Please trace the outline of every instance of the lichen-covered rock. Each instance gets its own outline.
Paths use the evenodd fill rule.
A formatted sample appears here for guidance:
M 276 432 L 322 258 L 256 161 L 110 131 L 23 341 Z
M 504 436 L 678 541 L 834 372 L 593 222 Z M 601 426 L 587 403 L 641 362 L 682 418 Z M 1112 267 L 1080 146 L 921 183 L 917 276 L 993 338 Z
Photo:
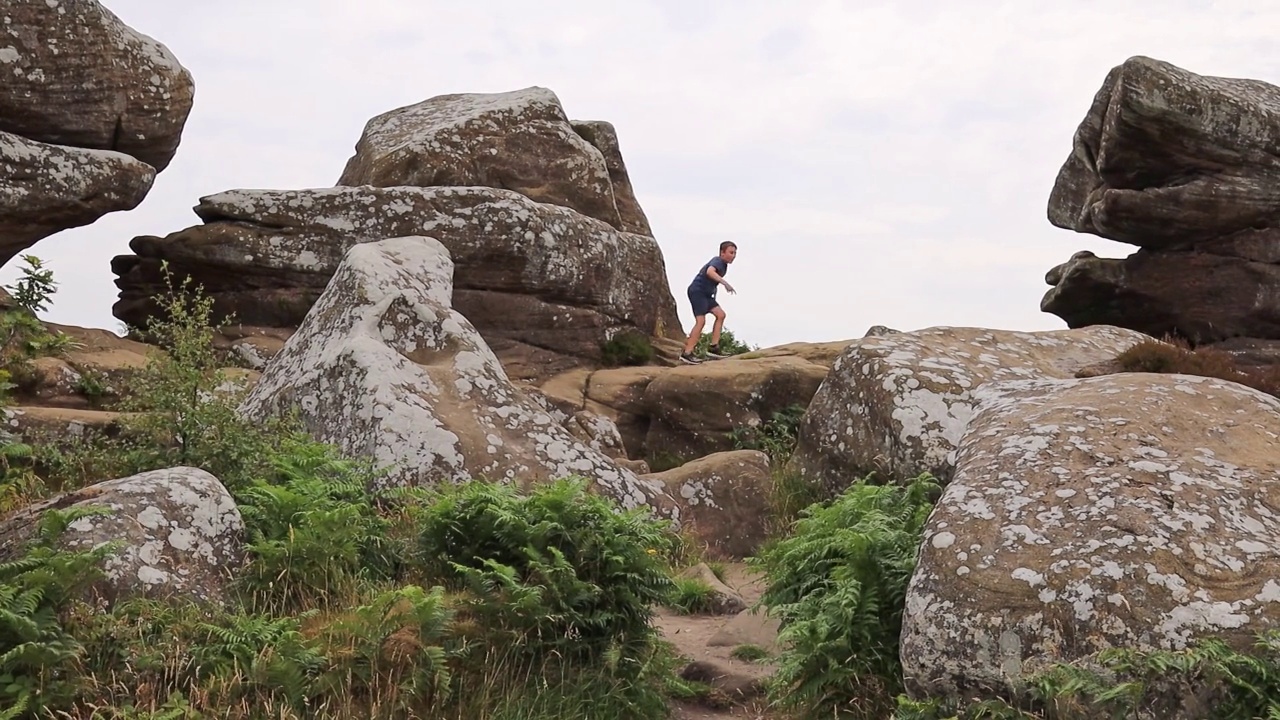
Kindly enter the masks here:
M 1133 373 L 1074 380 L 1033 380 L 983 385 L 977 392 L 977 408 L 960 441 L 954 476 L 925 527 L 919 563 L 908 588 L 901 648 L 905 676 L 913 695 L 961 699 L 990 690 L 1012 692 L 1021 679 L 1053 662 L 1078 660 L 1110 647 L 1178 649 L 1199 638 L 1217 636 L 1242 649 L 1252 643 L 1256 633 L 1280 624 L 1280 454 L 1280 401 L 1241 385 L 1204 377 Z
M 601 152 L 574 130 L 555 94 L 546 88 L 533 87 L 510 92 L 443 95 L 371 118 L 337 184 L 349 186 L 488 187 L 515 191 L 537 202 L 563 206 L 622 229 L 609 169 Z
M 135 596 L 162 597 L 178 596 L 210 601 L 220 600 L 227 581 L 243 561 L 243 522 L 232 497 L 217 478 L 198 468 L 176 467 L 103 482 L 28 507 L 0 519 L 0 560 L 15 558 L 37 532 L 41 515 L 51 509 L 99 507 L 107 513 L 80 518 L 71 523 L 58 542 L 70 550 L 88 550 L 108 542 L 120 542 L 120 548 L 104 562 L 105 580 L 94 589 L 104 603 Z
M 271 362 L 240 408 L 245 417 L 260 419 L 295 411 L 317 439 L 337 445 L 350 455 L 370 456 L 391 471 L 382 481 L 390 486 L 419 486 L 479 477 L 525 484 L 573 475 L 593 479 L 597 490 L 628 507 L 650 506 L 665 511 L 674 507 L 657 482 L 643 481 L 577 440 L 544 408 L 512 385 L 499 362 L 467 319 L 451 308 L 453 266 L 447 249 L 435 239 L 406 236 L 353 246 L 308 316 Z
M 175 153 L 193 101 L 194 85 L 190 74 L 164 45 L 130 28 L 95 0 L 6 0 L 0 33 L 0 130 L 41 142 L 89 149 L 112 150 L 132 156 L 160 171 L 165 168 Z
M 1047 273 L 1050 288 L 1041 301 L 1041 310 L 1061 317 L 1071 328 L 1100 323 L 1130 328 L 1159 337 L 1171 332 L 1199 344 L 1240 336 L 1280 339 L 1279 304 L 1274 296 L 1280 250 L 1280 87 L 1259 80 L 1203 76 L 1158 60 L 1136 56 L 1110 71 L 1074 136 L 1072 151 L 1060 170 L 1048 203 L 1048 218 L 1054 225 L 1138 246 L 1143 249 L 1125 259 L 1098 258 L 1085 251 Z
M 837 492 L 873 470 L 884 480 L 900 480 L 928 472 L 944 482 L 950 476 L 956 445 L 973 412 L 973 392 L 987 382 L 1018 379 L 1069 378 L 1084 367 L 1113 358 L 1148 336 L 1118 328 L 1098 326 L 1075 330 L 1023 332 L 961 327 L 942 327 L 863 338 L 850 344 L 834 364 L 808 407 L 799 429 L 799 442 L 788 468 Z
M 646 479 L 660 482 L 679 505 L 684 528 L 722 556 L 735 559 L 750 557 L 757 552 L 770 533 L 772 482 L 768 455 L 754 450 L 738 450 L 712 454 L 663 472 L 647 475 Z
M 658 375 L 645 389 L 644 400 L 650 420 L 645 446 L 648 458 L 670 457 L 685 460 L 734 449 L 734 431 L 747 432 L 773 420 L 775 414 L 796 406 L 806 408 L 828 373 L 828 368 L 793 355 L 763 358 L 734 358 L 692 366 L 674 367 Z
M 155 175 L 154 168 L 129 156 L 116 152 L 81 149 L 37 142 L 0 130 L 0 264 L 4 263 L 40 240 L 62 230 L 90 224 L 107 213 L 132 209 L 139 204 L 151 188 Z M 0 62 L 0 77 L 5 72 Z
M 268 327 L 297 327 L 349 248 L 358 243 L 401 236 L 430 235 L 448 247 L 456 270 L 452 302 L 501 357 L 514 348 L 523 348 L 527 365 L 543 377 L 601 357 L 601 346 L 617 332 L 636 331 L 653 338 L 682 334 L 660 249 L 653 237 L 619 232 L 601 222 L 562 207 L 537 203 L 513 192 L 488 188 L 341 187 L 298 191 L 231 191 L 203 199 L 195 211 L 206 223 L 164 237 L 136 237 L 129 246 L 137 255 L 119 256 L 111 264 L 122 292 L 112 311 L 119 318 L 141 328 L 158 309 L 150 298 L 164 287 L 160 266 L 166 260 L 175 275 L 192 277 L 214 301 L 217 314 L 234 313 L 238 323 Z
M 619 229 L 628 232 L 652 236 L 652 231 L 646 216 L 635 195 L 621 151 L 616 129 L 612 124 L 604 121 L 574 121 L 571 126 L 580 136 L 601 152 L 612 183 L 615 200 L 620 219 Z

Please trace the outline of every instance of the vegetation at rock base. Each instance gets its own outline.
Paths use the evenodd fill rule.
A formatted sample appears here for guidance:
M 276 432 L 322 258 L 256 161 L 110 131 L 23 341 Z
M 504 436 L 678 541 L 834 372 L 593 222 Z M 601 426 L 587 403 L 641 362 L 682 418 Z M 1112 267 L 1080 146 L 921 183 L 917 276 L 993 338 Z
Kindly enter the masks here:
M 823 489 L 786 468 L 797 446 L 799 427 L 806 408 L 798 404 L 794 404 L 773 413 L 769 419 L 759 425 L 739 427 L 730 432 L 730 439 L 735 449 L 759 450 L 769 455 L 771 472 L 771 499 L 769 516 L 773 535 L 780 536 L 788 533 L 801 511 L 824 498 Z
M 641 333 L 633 331 L 619 333 L 603 344 L 601 348 L 601 361 L 604 366 L 609 367 L 644 365 L 649 363 L 655 358 L 655 352 L 649 338 Z
M 778 670 L 771 682 L 771 697 L 778 706 L 808 718 L 833 717 L 884 718 L 890 713 L 903 684 L 898 648 L 907 585 L 916 564 L 922 530 L 940 489 L 930 476 L 923 475 L 906 485 L 872 485 L 865 479 L 854 484 L 831 502 L 814 505 L 804 511 L 791 536 L 769 544 L 752 563 L 767 577 L 767 587 L 760 601 L 781 623 L 779 642 L 785 648 L 778 658 Z
M 757 349 L 739 340 L 729 328 L 722 328 L 720 339 L 720 351 L 722 355 L 738 355 L 750 352 Z M 704 332 L 700 337 L 694 348 L 694 354 L 699 357 L 705 357 L 711 343 L 711 332 Z
M 1116 366 L 1124 372 L 1176 373 L 1216 378 L 1239 383 L 1276 397 L 1280 399 L 1280 366 L 1268 368 L 1255 368 L 1239 365 L 1231 354 L 1223 350 L 1207 347 L 1191 349 L 1186 342 L 1173 338 L 1166 338 L 1163 342 L 1152 339 L 1138 343 L 1116 357 Z
M 58 355 L 74 346 L 73 340 L 61 332 L 51 332 L 36 318 L 36 313 L 45 311 L 57 287 L 52 272 L 38 256 L 22 255 L 21 277 L 13 284 L 5 288 L 9 294 L 12 306 L 0 310 L 0 398 L 6 397 L 11 391 L 25 389 L 36 380 L 32 363 L 35 358 Z
M 665 603 L 667 607 L 678 613 L 689 615 L 702 614 L 711 612 L 714 606 L 715 596 L 715 590 L 706 582 L 698 578 L 675 578 L 674 583 L 674 588 Z

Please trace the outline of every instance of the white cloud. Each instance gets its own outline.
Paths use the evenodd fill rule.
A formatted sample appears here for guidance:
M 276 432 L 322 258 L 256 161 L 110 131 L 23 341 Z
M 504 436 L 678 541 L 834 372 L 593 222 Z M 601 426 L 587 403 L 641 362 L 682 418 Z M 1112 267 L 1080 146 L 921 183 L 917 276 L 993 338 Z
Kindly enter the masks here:
M 108 263 L 137 234 L 165 234 L 198 222 L 190 210 L 200 196 L 235 187 L 318 187 L 335 183 L 368 117 L 443 93 L 500 91 L 540 84 L 557 92 L 572 117 L 614 122 L 638 194 L 664 250 L 673 293 L 688 324 L 683 288 L 723 238 L 741 242 L 741 256 L 729 275 L 740 294 L 722 299 L 738 336 L 759 344 L 857 337 L 873 323 L 909 329 L 942 323 L 1036 330 L 1064 325 L 1038 310 L 1045 272 L 1079 248 L 1121 257 L 1128 247 L 1051 227 L 1044 215 L 1048 195 L 1077 125 L 1108 70 L 1133 54 L 1151 55 L 1200 73 L 1280 81 L 1280 57 L 1272 52 L 1280 9 L 1270 4 L 1235 2 L 1077 0 L 1057 3 L 802 0 L 790 5 L 762 0 L 656 0 L 625 3 L 494 0 L 470 3 L 393 0 L 228 0 L 216 5 L 140 0 L 109 0 L 108 6 L 130 24 L 167 44 L 196 77 L 196 104 L 177 157 L 140 208 L 43 241 L 33 251 L 49 260 L 64 285 L 48 318 L 59 322 L 115 328 L 109 309 L 116 296 Z M 17 274 L 12 263 L 0 273 L 6 283 Z

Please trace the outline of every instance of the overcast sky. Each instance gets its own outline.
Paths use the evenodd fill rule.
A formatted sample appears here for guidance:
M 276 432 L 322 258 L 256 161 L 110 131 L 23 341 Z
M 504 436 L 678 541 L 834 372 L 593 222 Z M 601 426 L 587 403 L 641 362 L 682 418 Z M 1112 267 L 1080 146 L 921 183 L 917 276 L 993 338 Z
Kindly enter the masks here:
M 944 324 L 1032 330 L 1065 327 L 1061 320 L 1038 310 L 1046 271 L 1080 249 L 1123 258 L 1132 247 L 1052 227 L 1045 218 L 1046 200 L 1075 130 L 1109 69 L 1132 55 L 1149 55 L 1199 73 L 1280 81 L 1275 28 L 1280 27 L 1280 2 L 1171 0 L 1026 2 L 661 0 L 617 2 L 497 0 L 228 0 L 194 3 L 169 0 L 111 0 L 105 4 L 126 22 L 166 44 L 195 76 L 195 104 L 176 157 L 140 207 L 43 240 L 32 251 L 50 262 L 62 286 L 47 320 L 116 330 L 110 307 L 117 297 L 108 262 L 137 234 L 163 235 L 199 222 L 191 210 L 199 197 L 228 189 L 329 187 L 335 183 L 367 119 L 379 113 L 445 93 L 507 91 L 539 84 L 556 92 L 573 119 L 603 119 L 615 124 L 633 183 L 663 251 L 685 329 L 692 321 L 683 288 L 721 240 L 735 240 L 741 249 L 728 277 L 740 293 L 720 298 L 731 328 L 746 342 L 761 345 L 856 338 L 874 323 L 907 330 Z M 0 272 L 0 283 L 16 277 L 16 259 Z

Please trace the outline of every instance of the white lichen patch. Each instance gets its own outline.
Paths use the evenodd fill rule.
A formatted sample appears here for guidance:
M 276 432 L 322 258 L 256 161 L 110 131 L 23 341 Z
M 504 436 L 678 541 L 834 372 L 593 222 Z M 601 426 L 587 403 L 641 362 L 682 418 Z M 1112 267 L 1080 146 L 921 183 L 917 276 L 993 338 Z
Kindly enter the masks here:
M 902 647 L 905 671 L 936 692 L 946 693 L 960 686 L 1011 681 L 1008 667 L 1072 660 L 1107 647 L 1182 648 L 1200 636 L 1218 636 L 1247 643 L 1254 633 L 1280 623 L 1280 584 L 1272 580 L 1280 566 L 1280 519 L 1275 512 L 1280 459 L 1273 450 L 1280 427 L 1280 401 L 1240 385 L 1215 379 L 1162 375 L 1126 374 L 1083 379 L 1009 381 L 982 385 L 975 394 L 974 415 L 957 447 L 954 474 L 929 521 L 917 568 L 909 588 Z M 939 545 L 942 531 L 956 538 Z

